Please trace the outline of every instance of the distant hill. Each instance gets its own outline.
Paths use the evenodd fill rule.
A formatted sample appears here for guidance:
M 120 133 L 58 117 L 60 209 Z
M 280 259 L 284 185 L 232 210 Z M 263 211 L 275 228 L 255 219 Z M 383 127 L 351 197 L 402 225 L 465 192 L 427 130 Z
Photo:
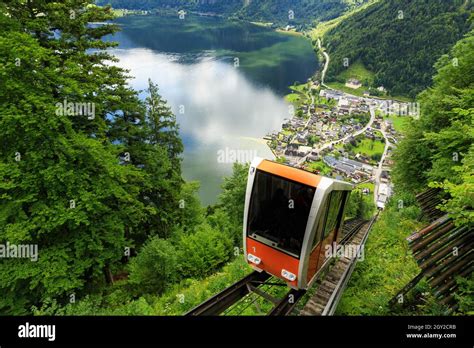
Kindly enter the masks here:
M 355 5 L 366 2 L 366 0 L 250 0 L 98 0 L 96 4 L 103 5 L 110 4 L 115 8 L 147 10 L 156 9 L 186 9 L 192 11 L 218 14 L 230 17 L 262 22 L 269 22 L 279 25 L 309 26 L 314 21 L 326 21 L 337 17 Z
M 468 0 L 381 0 L 366 9 L 358 12 L 342 21 L 334 28 L 326 33 L 324 37 L 324 43 L 331 57 L 331 62 L 328 74 L 328 80 L 343 82 L 343 72 L 348 68 L 343 65 L 344 58 L 348 58 L 350 63 L 362 64 L 367 69 L 373 73 L 373 83 L 376 87 L 381 85 L 388 89 L 392 95 L 403 95 L 413 97 L 430 85 L 434 70 L 434 64 L 441 55 L 446 53 L 470 28 L 469 18 L 473 8 L 472 2 Z
M 98 0 L 95 2 L 99 5 L 105 5 L 110 4 L 112 7 L 117 8 L 133 10 L 142 10 L 163 9 L 167 8 L 174 9 L 186 9 L 204 12 L 220 14 L 228 14 L 233 13 L 241 9 L 244 4 L 244 0 Z

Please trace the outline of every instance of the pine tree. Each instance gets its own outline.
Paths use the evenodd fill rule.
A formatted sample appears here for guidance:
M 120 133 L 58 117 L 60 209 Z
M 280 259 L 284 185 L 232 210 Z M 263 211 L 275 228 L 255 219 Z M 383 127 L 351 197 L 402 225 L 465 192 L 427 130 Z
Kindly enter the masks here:
M 58 100 L 53 97 L 54 86 L 74 84 L 74 80 L 57 74 L 56 69 L 61 63 L 56 57 L 52 57 L 50 50 L 39 46 L 38 41 L 27 34 L 18 32 L 2 32 L 0 39 L 0 99 L 7 102 L 0 103 L 0 198 L 0 242 L 18 245 L 27 244 L 38 245 L 39 257 L 37 263 L 26 259 L 2 259 L 0 263 L 1 313 L 22 313 L 29 305 L 37 303 L 48 297 L 64 298 L 73 292 L 79 293 L 90 281 L 103 279 L 103 272 L 122 257 L 124 248 L 131 243 L 124 235 L 126 226 L 134 226 L 143 219 L 144 211 L 143 206 L 137 198 L 140 189 L 123 183 L 137 182 L 144 176 L 136 168 L 120 165 L 117 159 L 117 147 L 74 130 L 73 121 L 77 116 L 60 116 L 56 114 Z
M 126 72 L 106 62 L 112 58 L 105 50 L 113 45 L 100 40 L 117 29 L 112 25 L 92 25 L 88 23 L 113 18 L 109 9 L 96 7 L 89 1 L 72 1 L 56 2 L 29 0 L 25 1 L 7 1 L 0 5 L 0 212 L 0 243 L 39 245 L 39 258 L 37 262 L 21 259 L 1 259 L 0 264 L 0 313 L 27 313 L 30 307 L 52 297 L 65 303 L 73 293 L 79 297 L 88 286 L 109 281 L 123 258 L 125 249 L 137 246 L 150 234 L 158 234 L 172 226 L 171 214 L 180 191 L 181 180 L 178 157 L 181 148 L 176 125 L 164 121 L 174 119 L 163 107 L 164 102 L 156 95 L 150 96 L 159 107 L 159 112 L 151 113 L 147 106 L 126 83 Z M 87 113 L 77 105 L 87 107 Z

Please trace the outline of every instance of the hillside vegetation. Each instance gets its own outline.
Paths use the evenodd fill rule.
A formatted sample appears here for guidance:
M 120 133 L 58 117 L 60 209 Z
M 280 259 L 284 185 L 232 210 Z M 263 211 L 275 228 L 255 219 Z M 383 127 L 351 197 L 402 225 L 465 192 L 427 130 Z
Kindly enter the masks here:
M 273 23 L 277 25 L 287 25 L 308 26 L 314 21 L 327 21 L 337 17 L 352 7 L 366 2 L 368 0 L 281 0 L 277 1 L 269 0 L 187 0 L 99 0 L 97 3 L 101 5 L 111 4 L 113 8 L 136 9 L 146 10 L 157 9 L 184 9 L 197 12 L 218 14 L 223 16 L 242 19 L 259 22 Z
M 395 152 L 396 165 L 394 169 L 394 179 L 398 189 L 407 192 L 416 192 L 428 186 L 438 186 L 448 191 L 452 198 L 445 203 L 443 209 L 451 214 L 459 224 L 465 224 L 474 225 L 474 156 L 474 133 L 473 129 L 474 111 L 474 34 L 472 30 L 465 38 L 461 40 L 452 48 L 448 54 L 442 56 L 436 64 L 437 73 L 433 79 L 434 85 L 419 95 L 421 114 L 419 119 L 411 121 L 406 128 L 406 136 Z
M 361 11 L 357 12 L 343 20 L 330 30 L 326 32 L 324 43 L 331 57 L 331 62 L 328 74 L 328 80 L 343 82 L 344 78 L 339 75 L 348 68 L 343 64 L 345 58 L 349 58 L 349 65 L 359 61 L 369 70 L 375 74 L 374 86 L 384 86 L 393 95 L 405 95 L 413 98 L 431 84 L 431 79 L 435 71 L 433 65 L 441 55 L 447 53 L 451 46 L 463 36 L 470 28 L 469 16 L 472 10 L 472 4 L 466 1 L 456 0 L 449 1 L 439 0 L 382 0 Z
M 127 84 L 127 71 L 105 63 L 116 59 L 106 50 L 114 44 L 102 41 L 102 37 L 117 32 L 117 25 L 89 26 L 89 22 L 103 22 L 113 19 L 111 9 L 92 6 L 92 0 L 77 1 L 74 5 L 38 1 L 26 2 L 19 0 L 8 4 L 0 3 L 0 100 L 0 222 L 0 244 L 36 245 L 39 251 L 36 260 L 1 257 L 0 265 L 0 315 L 22 315 L 42 312 L 51 314 L 76 305 L 79 313 L 98 314 L 100 306 L 129 305 L 134 306 L 128 313 L 147 313 L 142 299 L 150 294 L 159 295 L 174 291 L 182 284 L 188 285 L 221 269 L 238 254 L 241 241 L 243 206 L 247 167 L 236 164 L 233 176 L 225 180 L 218 204 L 207 210 L 202 207 L 196 193 L 200 184 L 184 181 L 181 175 L 182 143 L 176 118 L 151 80 L 142 100 Z M 92 114 L 74 113 L 62 106 L 66 104 L 94 105 Z M 71 10 L 76 14 L 74 21 L 70 20 Z M 62 36 L 54 35 L 54 30 L 60 31 Z M 240 267 L 236 273 L 247 271 Z
M 452 196 L 441 207 L 454 218 L 456 224 L 474 226 L 474 134 L 473 130 L 474 108 L 474 33 L 470 32 L 467 37 L 459 41 L 447 55 L 442 56 L 436 64 L 436 73 L 433 87 L 426 90 L 419 97 L 421 105 L 421 114 L 419 120 L 411 120 L 403 128 L 405 135 L 395 152 L 394 182 L 397 193 L 390 201 L 371 231 L 366 246 L 365 261 L 358 263 L 336 313 L 343 315 L 384 315 L 393 314 L 414 315 L 418 314 L 439 315 L 446 313 L 447 308 L 442 306 L 430 291 L 429 286 L 424 280 L 417 285 L 403 307 L 396 309 L 389 307 L 388 302 L 420 271 L 410 253 L 406 237 L 421 227 L 427 225 L 427 221 L 419 221 L 420 212 L 414 200 L 414 193 L 424 190 L 427 186 L 440 186 Z M 474 291 L 474 283 L 472 273 L 469 278 L 458 278 L 459 286 L 455 296 L 459 305 L 458 312 L 462 314 L 472 314 L 474 309 L 472 298 Z

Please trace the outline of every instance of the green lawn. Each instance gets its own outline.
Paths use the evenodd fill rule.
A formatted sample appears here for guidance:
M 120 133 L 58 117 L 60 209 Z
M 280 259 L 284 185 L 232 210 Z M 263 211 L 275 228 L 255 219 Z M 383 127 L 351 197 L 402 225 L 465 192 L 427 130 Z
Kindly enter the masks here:
M 360 61 L 356 61 L 355 63 L 349 65 L 347 69 L 342 71 L 338 76 L 338 78 L 342 78 L 346 81 L 351 78 L 358 79 L 362 83 L 367 80 L 369 83 L 369 85 L 372 85 L 374 80 L 374 73 L 366 69 L 364 65 Z M 357 90 L 368 88 L 368 85 L 364 85 Z M 353 89 L 348 88 L 351 90 Z
M 337 77 L 337 79 L 341 79 L 345 81 L 345 82 L 336 82 L 338 81 L 331 82 L 327 82 L 327 85 L 332 88 L 354 95 L 361 97 L 363 96 L 364 92 L 368 90 L 370 85 L 372 85 L 374 80 L 374 74 L 365 68 L 365 67 L 359 60 L 349 66 L 346 70 L 342 71 Z M 350 79 L 350 78 L 354 78 L 358 80 L 362 83 L 361 87 L 357 89 L 353 89 L 345 86 L 346 81 Z
M 408 124 L 409 120 L 409 117 L 407 116 L 399 116 L 391 115 L 387 117 L 387 119 L 393 122 L 393 126 L 395 130 L 399 133 L 402 133 L 404 130 L 405 125 Z
M 365 182 L 367 183 L 363 183 L 356 186 L 360 189 L 369 188 L 371 193 L 375 192 L 374 191 L 375 184 L 370 182 Z
M 286 101 L 293 104 L 298 104 L 298 105 L 303 102 L 302 101 L 301 94 L 293 93 L 291 93 L 287 95 L 286 94 L 285 99 Z
M 286 101 L 287 101 L 293 104 L 298 107 L 303 104 L 309 104 L 311 100 L 311 98 L 309 88 L 309 83 L 305 83 L 301 84 L 296 84 L 289 86 L 289 89 L 293 91 L 293 93 L 291 93 L 285 96 Z
M 319 171 L 321 175 L 327 176 L 331 174 L 332 169 L 328 166 L 322 161 L 316 161 L 312 162 L 307 165 L 307 169 L 311 171 Z
M 295 133 L 289 130 L 285 129 L 281 131 L 281 133 L 287 136 L 289 135 L 293 135 Z
M 375 141 L 370 139 L 364 138 L 359 142 L 358 146 L 354 147 L 352 151 L 355 153 L 359 153 L 364 154 L 370 157 L 371 156 L 377 154 L 378 154 L 382 155 L 385 147 L 385 144 L 380 141 L 376 140 Z
M 305 94 L 309 86 L 309 83 L 304 83 L 302 84 L 295 84 L 290 86 L 289 88 L 294 91 L 300 93 Z

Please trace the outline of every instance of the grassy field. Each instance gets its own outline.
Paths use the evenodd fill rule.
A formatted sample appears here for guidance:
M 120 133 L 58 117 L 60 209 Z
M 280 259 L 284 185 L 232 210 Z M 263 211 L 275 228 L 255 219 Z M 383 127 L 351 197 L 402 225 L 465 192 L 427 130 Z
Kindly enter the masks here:
M 399 116 L 391 115 L 385 118 L 393 122 L 393 126 L 395 130 L 399 133 L 401 133 L 403 132 L 406 125 L 407 124 L 408 124 L 410 118 L 406 116 Z
M 365 182 L 367 183 L 362 183 L 357 185 L 356 187 L 360 189 L 362 189 L 366 188 L 370 189 L 370 192 L 373 193 L 374 191 L 375 184 L 371 182 Z
M 305 103 L 309 103 L 310 98 L 308 90 L 309 84 L 310 83 L 305 83 L 301 84 L 295 84 L 291 86 L 289 86 L 289 89 L 294 92 L 285 96 L 285 100 L 293 104 L 298 107 L 299 106 Z
M 302 97 L 302 95 L 297 93 L 291 93 L 285 96 L 285 100 L 290 103 L 297 105 L 301 104 L 303 102 Z
M 354 147 L 352 150 L 353 152 L 358 153 L 364 154 L 370 157 L 376 154 L 378 154 L 382 155 L 384 150 L 385 144 L 380 141 L 376 140 L 372 140 L 367 138 L 363 138 L 359 143 L 358 146 Z
M 370 71 L 363 65 L 361 61 L 357 61 L 354 63 L 349 65 L 349 67 L 338 75 L 338 78 L 342 78 L 346 81 L 351 78 L 358 79 L 363 84 L 365 80 L 369 84 L 364 85 L 357 90 L 363 89 L 368 87 L 373 84 L 374 78 L 374 73 Z M 354 89 L 349 89 L 352 90 Z
M 282 129 L 280 133 L 286 136 L 290 136 L 294 135 L 294 132 L 286 129 Z
M 304 83 L 302 84 L 295 84 L 289 87 L 291 90 L 296 92 L 304 94 L 307 90 L 309 86 L 309 83 Z
M 321 175 L 323 175 L 327 176 L 331 174 L 332 169 L 328 166 L 322 161 L 315 161 L 308 164 L 307 169 L 307 170 L 314 171 L 319 171 Z
M 373 72 L 369 71 L 359 60 L 349 66 L 346 70 L 342 71 L 337 77 L 338 80 L 346 81 L 352 78 L 359 80 L 363 84 L 359 89 L 354 89 L 347 87 L 344 82 L 339 82 L 335 81 L 326 83 L 329 87 L 351 94 L 361 97 L 363 96 L 364 92 L 368 90 L 369 86 L 373 85 L 374 81 L 374 76 Z

